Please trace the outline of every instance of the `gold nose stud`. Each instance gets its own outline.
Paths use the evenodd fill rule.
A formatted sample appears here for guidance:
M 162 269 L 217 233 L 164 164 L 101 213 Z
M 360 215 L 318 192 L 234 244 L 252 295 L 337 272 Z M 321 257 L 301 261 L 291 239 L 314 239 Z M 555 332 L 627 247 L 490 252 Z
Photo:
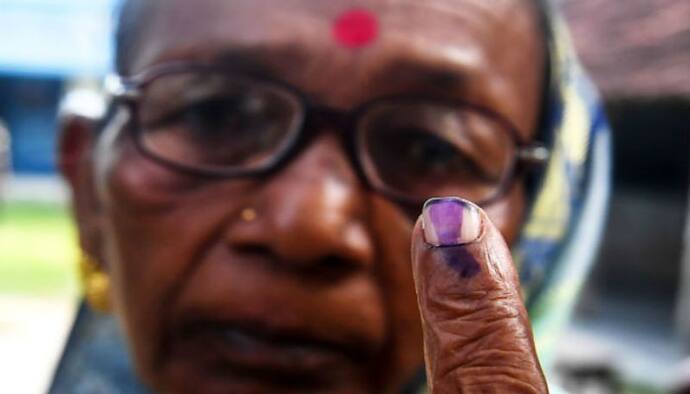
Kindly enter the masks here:
M 251 222 L 257 219 L 257 213 L 255 209 L 251 208 L 246 208 L 241 211 L 241 215 L 240 215 L 243 221 L 247 222 Z

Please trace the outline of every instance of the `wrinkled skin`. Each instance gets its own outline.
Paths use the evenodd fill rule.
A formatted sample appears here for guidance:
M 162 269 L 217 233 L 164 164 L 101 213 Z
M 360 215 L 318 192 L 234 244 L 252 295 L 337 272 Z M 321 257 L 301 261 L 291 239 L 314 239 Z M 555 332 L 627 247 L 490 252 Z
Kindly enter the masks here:
M 482 214 L 481 235 L 477 240 L 465 245 L 442 248 L 435 248 L 426 243 L 421 224 L 417 225 L 413 234 L 412 261 L 424 335 L 427 376 L 433 393 L 440 394 L 493 392 L 498 393 L 544 393 L 548 392 L 540 365 L 537 358 L 527 314 L 519 293 L 519 280 L 508 248 L 499 232 L 486 215 Z M 470 275 L 458 275 L 457 262 L 474 265 Z
M 120 124 L 111 124 L 120 137 L 96 142 L 83 124 L 66 122 L 61 151 L 61 166 L 72 187 L 82 249 L 96 257 L 111 276 L 114 306 L 128 339 L 138 372 L 145 382 L 160 392 L 262 392 L 396 393 L 424 366 L 423 338 L 410 259 L 411 240 L 415 219 L 401 207 L 362 186 L 335 135 L 326 129 L 302 153 L 269 179 L 215 180 L 199 179 L 164 168 L 139 154 Z M 543 49 L 534 12 L 525 0 L 452 0 L 416 1 L 292 0 L 270 1 L 171 0 L 159 3 L 152 15 L 144 15 L 146 27 L 128 61 L 128 73 L 134 74 L 155 65 L 176 60 L 225 61 L 231 64 L 259 64 L 273 77 L 297 87 L 316 103 L 344 109 L 390 94 L 422 95 L 471 101 L 502 114 L 516 125 L 524 141 L 533 138 L 540 102 Z M 342 47 L 331 38 L 331 23 L 339 14 L 356 7 L 364 7 L 380 17 L 381 35 L 372 45 L 356 50 Z M 485 210 L 509 245 L 517 237 L 525 206 L 523 185 L 518 181 L 502 199 Z M 521 333 L 529 332 L 514 278 L 507 278 L 508 301 L 515 304 Z M 497 346 L 530 351 L 530 345 L 508 335 Z M 250 206 L 259 214 L 253 222 L 242 221 L 240 212 Z M 502 374 L 500 370 L 482 363 L 476 374 Z M 531 368 L 521 376 L 519 370 L 514 381 L 539 379 Z M 489 307 L 479 321 L 496 321 Z M 218 333 L 218 327 L 236 335 L 229 340 Z

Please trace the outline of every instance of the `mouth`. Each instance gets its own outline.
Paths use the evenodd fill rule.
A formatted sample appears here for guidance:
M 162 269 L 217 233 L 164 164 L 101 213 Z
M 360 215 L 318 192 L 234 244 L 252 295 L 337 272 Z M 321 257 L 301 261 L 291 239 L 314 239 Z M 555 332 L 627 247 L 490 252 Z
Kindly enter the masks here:
M 196 320 L 183 323 L 172 338 L 170 349 L 178 359 L 198 370 L 203 370 L 203 374 L 226 380 L 264 381 L 273 385 L 287 385 L 293 387 L 320 386 L 340 380 L 350 374 L 351 379 L 358 366 L 366 363 L 369 356 L 365 346 L 357 341 L 328 338 L 308 331 L 271 327 L 263 323 L 242 321 L 225 322 Z

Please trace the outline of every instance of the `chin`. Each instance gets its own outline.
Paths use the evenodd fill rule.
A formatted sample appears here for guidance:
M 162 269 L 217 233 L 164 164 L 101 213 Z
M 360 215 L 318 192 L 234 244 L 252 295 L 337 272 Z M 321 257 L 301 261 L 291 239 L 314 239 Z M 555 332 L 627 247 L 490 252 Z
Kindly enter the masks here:
M 360 354 L 334 343 L 295 333 L 281 333 L 236 325 L 204 322 L 190 325 L 169 340 L 162 355 L 160 368 L 147 375 L 152 388 L 157 392 L 166 393 L 367 393 L 379 392 L 367 386 L 366 377 L 371 374 L 367 367 L 372 361 L 360 358 Z

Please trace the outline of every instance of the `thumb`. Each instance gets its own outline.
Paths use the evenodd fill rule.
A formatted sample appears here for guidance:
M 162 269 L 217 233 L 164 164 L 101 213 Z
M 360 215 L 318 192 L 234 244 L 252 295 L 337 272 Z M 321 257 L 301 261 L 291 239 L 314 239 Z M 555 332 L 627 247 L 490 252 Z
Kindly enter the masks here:
M 520 295 L 519 284 L 510 253 L 501 235 L 482 210 L 475 205 L 459 198 L 440 198 L 427 201 L 413 233 L 412 246 L 413 272 L 423 328 L 427 377 L 432 393 L 547 393 L 548 389 L 536 354 L 530 324 Z

